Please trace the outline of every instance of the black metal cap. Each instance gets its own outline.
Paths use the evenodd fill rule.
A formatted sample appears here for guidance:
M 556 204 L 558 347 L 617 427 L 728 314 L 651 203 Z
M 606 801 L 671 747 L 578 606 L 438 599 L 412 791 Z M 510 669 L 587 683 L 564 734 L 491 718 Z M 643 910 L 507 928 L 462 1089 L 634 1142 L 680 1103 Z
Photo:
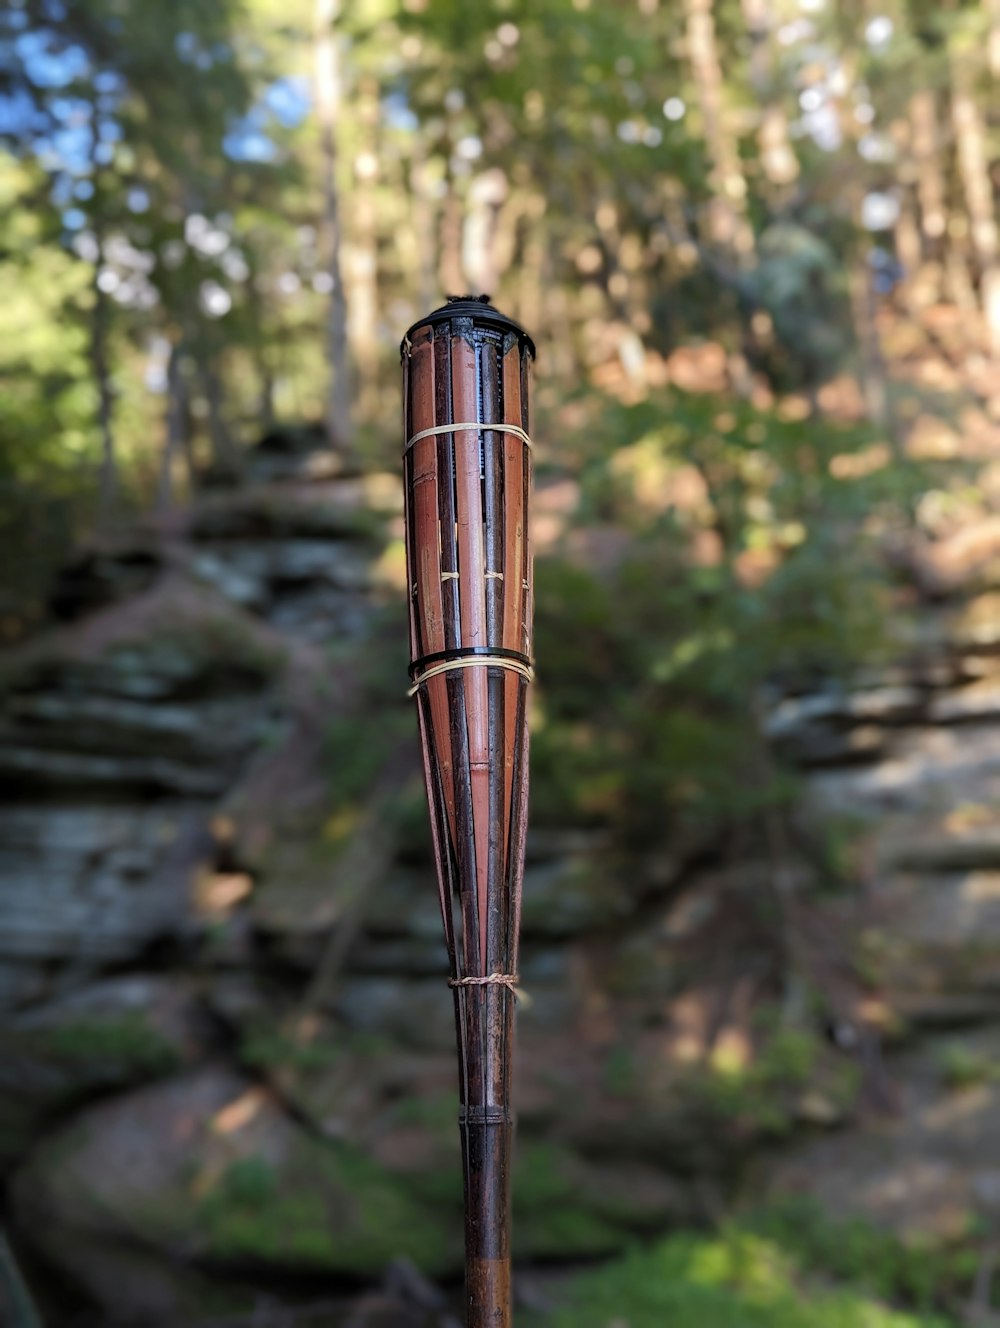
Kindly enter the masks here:
M 438 325 L 456 319 L 472 319 L 478 324 L 516 335 L 527 348 L 534 360 L 536 352 L 533 340 L 521 326 L 491 305 L 488 295 L 447 296 L 447 303 L 416 322 L 408 329 L 401 346 L 401 352 L 405 352 L 406 344 L 420 327 Z

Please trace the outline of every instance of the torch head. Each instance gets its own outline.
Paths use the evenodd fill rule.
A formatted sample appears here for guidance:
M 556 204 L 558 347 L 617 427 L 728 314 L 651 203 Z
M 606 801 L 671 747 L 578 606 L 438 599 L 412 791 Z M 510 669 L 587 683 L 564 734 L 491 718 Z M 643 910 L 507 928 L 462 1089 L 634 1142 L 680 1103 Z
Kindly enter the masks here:
M 414 323 L 408 330 L 401 344 L 401 357 L 406 358 L 408 345 L 412 344 L 414 334 L 421 328 L 457 322 L 461 320 L 471 320 L 473 326 L 493 329 L 516 338 L 523 349 L 525 348 L 533 361 L 536 356 L 535 345 L 530 336 L 512 319 L 494 307 L 489 301 L 489 296 L 468 294 L 448 296 L 445 304 Z
M 532 679 L 532 561 L 528 526 L 532 444 L 529 431 L 529 379 L 534 343 L 516 323 L 479 298 L 461 296 L 411 326 L 403 343 L 404 411 L 404 479 L 411 653 L 410 678 L 418 704 L 445 925 L 457 977 L 516 974 L 518 916 L 526 818 L 528 686 Z M 458 890 L 462 906 L 461 946 L 450 928 L 452 894 Z

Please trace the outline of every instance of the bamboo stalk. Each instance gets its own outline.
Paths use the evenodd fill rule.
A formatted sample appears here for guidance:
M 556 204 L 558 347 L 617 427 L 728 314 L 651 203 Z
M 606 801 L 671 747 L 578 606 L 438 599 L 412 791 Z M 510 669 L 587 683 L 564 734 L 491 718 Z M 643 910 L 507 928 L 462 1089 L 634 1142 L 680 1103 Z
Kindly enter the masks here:
M 442 914 L 455 1003 L 465 1207 L 467 1325 L 471 1328 L 510 1328 L 510 1211 L 513 1126 L 511 1099 L 514 1008 L 527 803 L 527 688 L 530 677 L 531 569 L 526 520 L 530 473 L 527 378 L 534 347 L 522 330 L 484 302 L 466 299 L 450 303 L 410 329 L 403 344 L 406 508 L 411 654 Z

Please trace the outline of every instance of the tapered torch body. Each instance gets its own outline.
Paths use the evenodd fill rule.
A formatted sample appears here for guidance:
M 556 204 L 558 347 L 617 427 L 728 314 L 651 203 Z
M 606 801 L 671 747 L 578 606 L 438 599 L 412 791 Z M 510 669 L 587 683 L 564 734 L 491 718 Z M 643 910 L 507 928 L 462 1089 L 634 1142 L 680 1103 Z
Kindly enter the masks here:
M 528 690 L 531 679 L 532 564 L 528 525 L 531 456 L 527 384 L 535 347 L 523 330 L 486 303 L 471 298 L 452 301 L 411 328 L 403 343 L 406 526 L 412 690 L 416 699 L 442 915 L 455 1004 L 466 1219 L 466 1295 L 468 1328 L 510 1328 L 510 1212 L 512 1145 L 511 1081 L 520 911 L 528 796 Z

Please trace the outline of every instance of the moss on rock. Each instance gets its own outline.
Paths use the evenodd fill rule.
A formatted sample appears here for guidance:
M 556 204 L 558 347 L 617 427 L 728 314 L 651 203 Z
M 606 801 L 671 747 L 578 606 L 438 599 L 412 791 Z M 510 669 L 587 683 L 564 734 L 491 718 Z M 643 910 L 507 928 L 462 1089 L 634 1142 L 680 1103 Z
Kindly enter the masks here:
M 279 1171 L 261 1155 L 246 1156 L 230 1164 L 197 1207 L 196 1225 L 204 1240 L 204 1258 L 266 1263 L 275 1266 L 352 1275 L 375 1275 L 396 1257 L 407 1257 L 429 1274 L 453 1270 L 460 1260 L 456 1234 L 442 1228 L 428 1207 L 418 1202 L 402 1182 L 351 1144 L 323 1146 L 301 1140 Z
M 622 1259 L 576 1279 L 562 1295 L 563 1305 L 544 1321 L 551 1328 L 604 1328 L 613 1323 L 635 1328 L 704 1328 L 704 1324 L 717 1328 L 945 1328 L 946 1320 L 924 1313 L 899 1310 L 864 1288 L 812 1283 L 804 1266 L 777 1241 L 738 1227 L 714 1236 L 676 1235 L 649 1250 L 631 1252 Z

